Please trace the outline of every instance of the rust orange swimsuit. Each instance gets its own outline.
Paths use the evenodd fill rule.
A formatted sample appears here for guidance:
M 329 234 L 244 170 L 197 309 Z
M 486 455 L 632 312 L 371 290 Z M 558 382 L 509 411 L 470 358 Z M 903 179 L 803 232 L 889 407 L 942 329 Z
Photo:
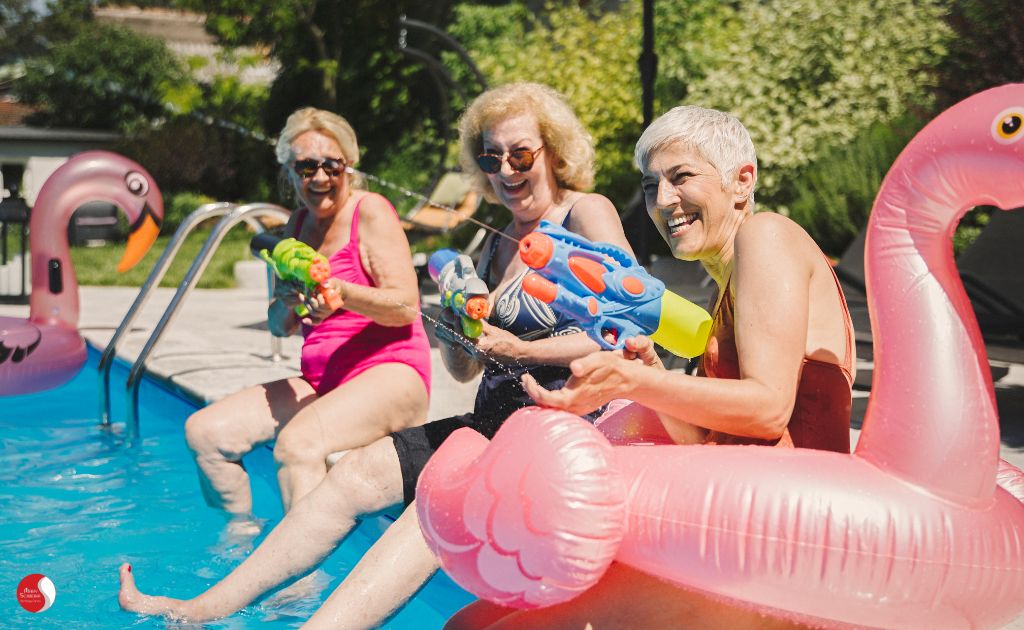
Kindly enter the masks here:
M 804 357 L 794 408 L 786 430 L 778 440 L 764 440 L 712 431 L 705 437 L 705 444 L 756 444 L 773 446 L 810 448 L 850 453 L 850 427 L 853 348 L 853 326 L 841 287 L 836 278 L 836 286 L 845 311 L 846 353 L 838 365 Z M 734 309 L 728 284 L 714 319 L 708 345 L 701 361 L 700 372 L 710 378 L 740 379 L 738 355 L 734 334 Z

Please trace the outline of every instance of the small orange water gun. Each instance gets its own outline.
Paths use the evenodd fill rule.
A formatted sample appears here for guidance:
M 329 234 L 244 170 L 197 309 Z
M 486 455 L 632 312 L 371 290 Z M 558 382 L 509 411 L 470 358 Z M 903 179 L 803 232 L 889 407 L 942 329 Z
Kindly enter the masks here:
M 448 308 L 460 318 L 463 334 L 470 339 L 477 339 L 482 332 L 482 320 L 486 319 L 490 312 L 490 305 L 488 301 L 489 292 L 485 283 L 477 276 L 471 259 L 467 256 L 450 249 L 441 249 L 432 254 L 428 261 L 428 271 L 432 279 L 438 283 L 442 306 Z
M 304 285 L 307 295 L 315 290 L 329 307 L 336 310 L 343 306 L 343 301 L 337 292 L 324 284 L 331 274 L 329 260 L 309 245 L 294 238 L 284 238 L 267 233 L 262 233 L 255 236 L 250 243 L 250 248 L 253 253 L 271 266 L 277 276 L 282 279 L 296 281 Z M 294 308 L 299 316 L 304 317 L 310 313 L 306 305 L 300 304 Z

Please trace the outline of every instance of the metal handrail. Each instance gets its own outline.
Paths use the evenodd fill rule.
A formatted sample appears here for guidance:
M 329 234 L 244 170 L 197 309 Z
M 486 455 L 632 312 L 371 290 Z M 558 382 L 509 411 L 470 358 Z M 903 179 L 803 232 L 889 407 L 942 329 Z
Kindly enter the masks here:
M 160 339 L 166 328 L 173 320 L 184 298 L 188 296 L 207 266 L 212 255 L 228 231 L 241 221 L 259 217 L 273 217 L 285 222 L 290 215 L 289 211 L 278 205 L 267 203 L 253 203 L 237 207 L 218 222 L 187 272 L 164 313 L 129 371 L 126 386 L 128 396 L 125 436 L 127 445 L 134 445 L 139 439 L 139 390 L 146 360 Z
M 117 346 L 123 336 L 127 333 L 149 298 L 153 289 L 157 287 L 186 238 L 201 222 L 216 216 L 226 215 L 237 205 L 225 202 L 203 204 L 187 216 L 181 223 L 168 243 L 123 319 L 106 346 L 98 363 L 99 383 L 99 416 L 101 425 L 109 425 L 111 421 L 110 390 L 110 374 L 116 353 Z

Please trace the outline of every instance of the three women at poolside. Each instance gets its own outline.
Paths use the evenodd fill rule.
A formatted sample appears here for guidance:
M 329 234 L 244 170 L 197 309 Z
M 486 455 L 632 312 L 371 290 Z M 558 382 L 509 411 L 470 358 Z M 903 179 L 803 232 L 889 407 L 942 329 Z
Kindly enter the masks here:
M 431 453 L 457 428 L 470 427 L 490 437 L 513 411 L 534 403 L 519 383 L 523 374 L 551 389 L 561 387 L 570 376 L 567 363 L 599 349 L 574 322 L 522 291 L 522 280 L 528 270 L 518 257 L 517 242 L 546 218 L 592 240 L 608 242 L 629 249 L 614 206 L 604 196 L 584 192 L 592 185 L 594 152 L 591 139 L 563 99 L 551 89 L 537 84 L 513 84 L 487 91 L 472 103 L 460 122 L 460 156 L 464 171 L 473 173 L 474 185 L 490 200 L 504 205 L 513 221 L 486 241 L 477 272 L 491 290 L 492 314 L 479 338 L 470 344 L 440 330 L 440 353 L 446 367 L 456 380 L 467 381 L 483 373 L 472 413 L 407 428 L 348 452 L 305 497 L 292 496 L 291 509 L 257 549 L 227 577 L 193 600 L 180 600 L 142 595 L 135 587 L 130 568 L 122 565 L 120 603 L 127 610 L 197 621 L 229 615 L 272 590 L 308 573 L 330 554 L 361 517 L 404 503 L 406 508 L 311 619 L 310 626 L 375 626 L 404 603 L 438 567 L 422 538 L 413 508 L 416 480 Z M 313 178 L 325 180 L 316 191 L 340 185 L 318 166 Z M 403 236 L 398 246 L 408 248 Z

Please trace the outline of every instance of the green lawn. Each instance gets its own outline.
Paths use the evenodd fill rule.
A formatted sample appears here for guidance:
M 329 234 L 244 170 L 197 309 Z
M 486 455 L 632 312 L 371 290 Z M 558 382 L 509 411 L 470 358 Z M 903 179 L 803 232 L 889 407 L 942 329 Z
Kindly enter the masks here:
M 71 255 L 79 285 L 124 286 L 142 286 L 171 237 L 161 235 L 141 262 L 124 274 L 117 273 L 116 267 L 124 251 L 124 244 L 110 244 L 98 247 L 71 247 Z M 252 235 L 241 227 L 234 227 L 221 242 L 196 286 L 200 288 L 231 288 L 236 285 L 233 270 L 236 261 L 253 258 L 247 248 Z M 159 286 L 170 287 L 178 286 L 209 235 L 209 231 L 198 230 L 190 234 L 180 249 Z

